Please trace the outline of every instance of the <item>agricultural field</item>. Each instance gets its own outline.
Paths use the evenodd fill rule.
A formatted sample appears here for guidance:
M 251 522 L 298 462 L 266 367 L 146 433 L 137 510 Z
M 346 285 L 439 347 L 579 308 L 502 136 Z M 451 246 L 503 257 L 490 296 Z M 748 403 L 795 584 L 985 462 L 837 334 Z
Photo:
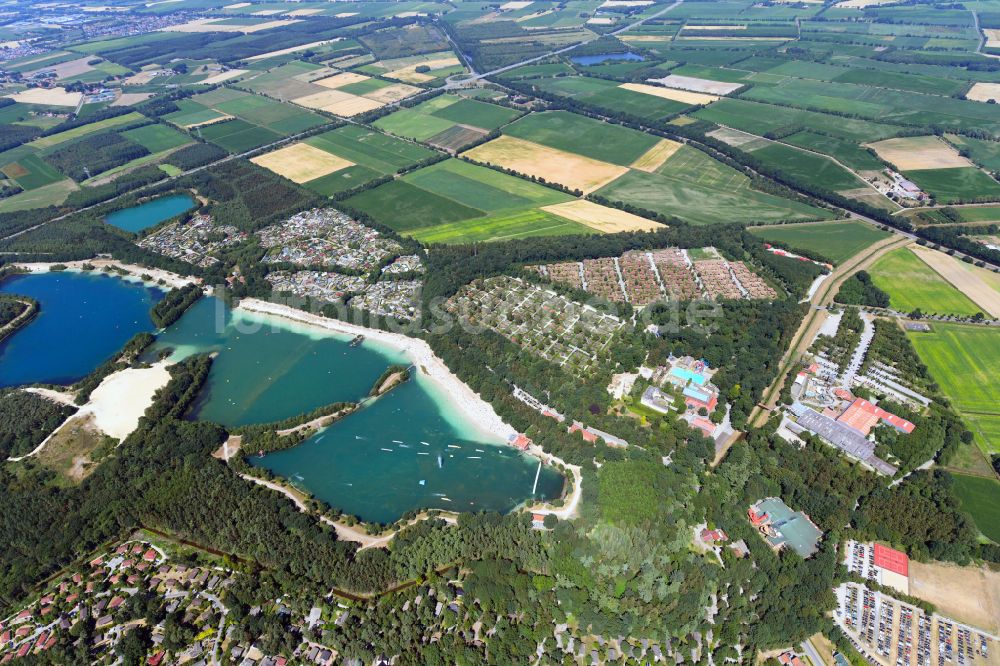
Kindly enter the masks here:
M 971 515 L 979 530 L 987 537 L 996 543 L 1000 543 L 1000 483 L 996 479 L 960 474 L 952 474 L 955 490 L 962 503 L 962 508 Z
M 1000 183 L 984 172 L 974 167 L 964 167 L 966 168 L 917 170 L 904 172 L 907 177 L 931 195 L 937 202 L 942 204 L 1000 200 Z
M 454 152 L 471 143 L 481 140 L 491 131 L 515 119 L 520 115 L 517 111 L 485 102 L 449 94 L 444 94 L 413 107 L 399 110 L 376 121 L 375 126 L 387 132 L 430 144 L 441 149 Z
M 254 158 L 254 162 L 291 179 L 320 194 L 328 196 L 363 185 L 380 177 L 392 174 L 434 156 L 433 152 L 422 147 L 378 132 L 354 125 L 345 125 L 334 130 L 306 138 L 302 141 Z
M 588 202 L 578 202 L 570 195 L 483 167 L 456 160 L 448 160 L 407 174 L 401 178 L 348 199 L 345 203 L 370 215 L 377 221 L 424 242 L 466 242 L 474 240 L 499 240 L 526 236 L 598 233 L 607 230 L 608 218 L 617 224 L 613 231 L 656 228 L 656 223 Z
M 982 311 L 980 307 L 942 277 L 911 250 L 905 247 L 894 250 L 878 259 L 868 270 L 875 285 L 890 295 L 890 307 L 900 312 L 910 312 L 917 309 L 929 314 L 946 314 L 964 316 L 972 316 Z
M 355 69 L 366 74 L 373 74 L 411 84 L 434 84 L 448 77 L 465 72 L 465 68 L 455 54 L 451 50 L 383 60 Z
M 856 221 L 835 221 L 814 224 L 780 225 L 751 229 L 751 233 L 767 241 L 784 243 L 794 250 L 798 249 L 823 256 L 835 264 L 843 262 L 869 246 L 889 236 L 887 232 L 882 231 L 871 225 Z
M 974 434 L 976 442 L 987 455 L 1000 452 L 1000 349 L 1000 332 L 988 327 L 936 322 L 931 322 L 931 332 L 907 332 L 922 361 L 927 365 L 931 376 L 938 384 L 943 395 L 947 397 Z
M 808 180 L 813 179 L 834 191 L 843 191 L 866 187 L 865 182 L 831 160 L 819 155 L 778 143 L 771 143 L 767 145 L 751 151 L 753 155 L 765 163 L 780 168 L 796 177 Z
M 672 215 L 700 225 L 737 219 L 762 222 L 821 219 L 828 217 L 829 213 L 810 206 L 753 190 L 747 177 L 696 149 L 617 125 L 611 125 L 569 112 L 556 111 L 531 114 L 505 127 L 500 138 L 470 150 L 464 155 L 479 162 L 499 165 L 527 175 L 553 181 L 584 193 L 594 192 L 609 199 L 630 203 L 654 212 Z
M 715 97 L 679 90 L 643 84 L 622 83 L 586 76 L 572 76 L 569 77 L 534 79 L 529 82 L 541 91 L 567 98 L 613 113 L 626 113 L 645 120 L 661 120 L 685 111 L 695 104 L 713 102 Z
M 164 119 L 180 127 L 193 131 L 204 139 L 213 143 L 232 153 L 241 153 L 324 124 L 329 122 L 321 116 L 294 106 L 261 96 L 226 88 L 219 88 L 179 102 L 180 110 L 166 115 Z

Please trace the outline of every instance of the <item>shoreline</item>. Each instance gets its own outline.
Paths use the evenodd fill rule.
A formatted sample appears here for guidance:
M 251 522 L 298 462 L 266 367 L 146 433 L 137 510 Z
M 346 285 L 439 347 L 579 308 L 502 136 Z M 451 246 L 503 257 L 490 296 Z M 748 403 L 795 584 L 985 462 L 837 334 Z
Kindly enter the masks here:
M 94 273 L 119 277 L 124 280 L 137 281 L 149 286 L 167 290 L 198 283 L 196 278 L 189 276 L 183 276 L 161 269 L 151 268 L 119 262 L 112 259 L 92 259 L 61 262 L 25 262 L 12 264 L 33 274 L 41 274 L 52 272 L 51 267 L 55 265 L 66 265 L 66 272 Z M 113 270 L 105 272 L 104 268 L 110 266 L 117 267 L 127 271 L 129 275 L 123 275 Z M 154 281 L 148 281 L 141 278 L 143 274 L 150 275 Z M 95 270 L 86 270 L 82 267 L 86 264 L 93 266 Z M 155 280 L 163 280 L 164 284 L 159 284 Z
M 349 323 L 298 310 L 286 305 L 276 304 L 247 297 L 234 309 L 286 319 L 324 329 L 333 332 L 353 336 L 360 335 L 405 354 L 417 370 L 417 379 L 424 378 L 428 380 L 448 398 L 452 406 L 465 416 L 469 423 L 484 433 L 500 438 L 505 445 L 510 436 L 517 434 L 514 428 L 504 422 L 491 406 L 453 373 L 424 340 Z

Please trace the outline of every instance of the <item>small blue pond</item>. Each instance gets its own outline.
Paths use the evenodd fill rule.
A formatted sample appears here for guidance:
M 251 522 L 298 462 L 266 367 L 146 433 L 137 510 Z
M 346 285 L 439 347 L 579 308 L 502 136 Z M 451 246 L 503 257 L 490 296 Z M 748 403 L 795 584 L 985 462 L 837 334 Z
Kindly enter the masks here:
M 195 206 L 195 200 L 188 194 L 175 194 L 158 198 L 136 206 L 116 211 L 108 215 L 105 219 L 107 223 L 129 232 L 138 232 L 153 226 L 191 209 Z

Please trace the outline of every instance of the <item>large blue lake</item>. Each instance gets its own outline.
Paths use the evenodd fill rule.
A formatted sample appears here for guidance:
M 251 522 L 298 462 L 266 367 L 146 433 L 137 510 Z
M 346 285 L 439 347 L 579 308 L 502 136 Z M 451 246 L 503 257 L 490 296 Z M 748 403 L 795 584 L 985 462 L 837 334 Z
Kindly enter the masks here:
M 0 292 L 30 296 L 40 303 L 40 311 L 34 319 L 0 344 L 0 386 L 40 383 L 66 384 L 78 381 L 116 353 L 136 333 L 155 330 L 149 310 L 164 295 L 161 290 L 103 274 L 63 271 L 12 276 L 0 282 Z
M 139 205 L 113 212 L 106 216 L 105 221 L 110 224 L 124 230 L 135 233 L 160 223 L 193 208 L 196 202 L 189 194 L 175 194 L 154 199 Z

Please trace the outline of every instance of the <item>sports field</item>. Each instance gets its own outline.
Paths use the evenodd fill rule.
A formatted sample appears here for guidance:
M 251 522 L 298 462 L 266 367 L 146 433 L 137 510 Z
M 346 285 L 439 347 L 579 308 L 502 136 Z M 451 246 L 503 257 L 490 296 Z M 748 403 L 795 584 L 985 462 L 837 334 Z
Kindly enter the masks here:
M 907 333 L 922 361 L 927 365 L 931 375 L 974 433 L 977 442 L 986 454 L 1000 453 L 1000 331 L 988 327 L 948 323 L 932 322 L 932 332 L 913 332 Z
M 799 249 L 817 253 L 835 263 L 840 263 L 853 256 L 865 248 L 887 237 L 888 233 L 882 231 L 871 225 L 855 221 L 836 221 L 813 224 L 781 225 L 752 229 L 752 233 L 767 241 L 783 242 L 793 249 Z
M 922 260 L 910 249 L 905 247 L 894 250 L 878 259 L 868 270 L 875 285 L 890 295 L 890 307 L 898 311 L 909 312 L 918 309 L 925 313 L 971 316 L 983 310 L 942 277 Z
M 955 490 L 962 503 L 962 508 L 970 514 L 981 532 L 995 542 L 1000 543 L 1000 482 L 994 479 L 957 474 L 952 474 L 955 481 Z

